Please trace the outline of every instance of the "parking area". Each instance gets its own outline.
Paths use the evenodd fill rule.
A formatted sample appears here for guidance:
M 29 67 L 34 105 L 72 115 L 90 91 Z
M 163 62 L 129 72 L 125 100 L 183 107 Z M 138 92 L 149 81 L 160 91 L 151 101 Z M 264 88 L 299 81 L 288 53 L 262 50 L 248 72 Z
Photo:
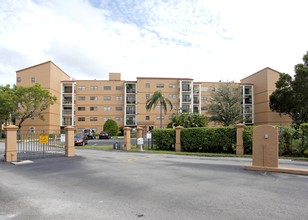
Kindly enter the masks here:
M 308 219 L 307 205 L 308 201 L 308 176 L 248 171 L 241 169 L 245 165 L 251 165 L 251 159 L 235 158 L 211 158 L 131 152 L 88 150 L 76 150 L 76 157 L 68 158 L 51 158 L 35 160 L 31 163 L 22 165 L 12 165 L 4 162 L 0 162 L 0 219 L 145 219 L 304 219 Z M 308 167 L 308 162 L 297 162 L 286 160 L 281 160 L 282 165 L 291 166 Z M 4 152 L 4 144 L 0 143 L 0 153 Z

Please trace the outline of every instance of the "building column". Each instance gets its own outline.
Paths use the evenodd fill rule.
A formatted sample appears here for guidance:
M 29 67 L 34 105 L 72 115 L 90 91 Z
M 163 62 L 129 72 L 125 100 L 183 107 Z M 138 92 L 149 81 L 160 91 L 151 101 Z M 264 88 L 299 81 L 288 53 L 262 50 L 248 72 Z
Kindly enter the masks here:
M 6 132 L 5 147 L 5 155 L 4 155 L 6 163 L 7 162 L 12 162 L 17 161 L 17 133 L 18 127 L 14 125 L 9 125 L 5 127 Z
M 176 132 L 176 139 L 175 150 L 176 152 L 180 152 L 182 151 L 181 142 L 181 131 L 183 128 L 182 126 L 178 126 L 175 128 Z
M 245 127 L 246 127 L 245 125 L 240 123 L 236 125 L 236 154 L 239 155 L 243 155 L 244 153 L 243 136 L 243 132 Z
M 123 149 L 126 151 L 130 151 L 131 149 L 131 128 L 129 127 L 124 127 L 124 144 Z
M 66 134 L 65 151 L 65 156 L 70 157 L 76 156 L 75 155 L 75 150 L 74 133 L 74 127 L 70 126 L 66 126 L 68 127 L 65 127 Z

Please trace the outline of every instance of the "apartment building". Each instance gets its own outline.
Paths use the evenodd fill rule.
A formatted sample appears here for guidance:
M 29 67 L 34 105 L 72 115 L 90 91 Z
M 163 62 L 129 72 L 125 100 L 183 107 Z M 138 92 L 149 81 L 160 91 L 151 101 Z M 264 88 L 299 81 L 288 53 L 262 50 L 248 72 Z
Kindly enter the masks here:
M 221 86 L 222 82 L 194 82 L 194 79 L 188 78 L 168 78 L 146 77 L 137 77 L 135 81 L 129 81 L 121 80 L 121 73 L 109 73 L 109 80 L 73 80 L 53 62 L 49 61 L 44 63 L 40 64 L 17 71 L 17 86 L 30 86 L 36 83 L 41 84 L 43 88 L 48 90 L 58 98 L 57 103 L 44 112 L 46 120 L 42 121 L 37 119 L 29 120 L 24 123 L 22 130 L 32 132 L 45 130 L 59 132 L 69 125 L 74 126 L 76 131 L 81 131 L 87 128 L 92 129 L 98 132 L 102 131 L 104 123 L 109 119 L 115 120 L 120 127 L 128 126 L 131 127 L 141 126 L 150 129 L 160 126 L 160 106 L 148 112 L 145 107 L 147 101 L 155 91 L 162 90 L 163 94 L 173 102 L 174 108 L 163 115 L 163 125 L 165 128 L 170 121 L 173 114 L 182 112 L 193 113 L 207 114 L 207 107 L 211 97 L 211 93 Z M 281 117 L 276 113 L 269 111 L 269 96 L 275 88 L 275 83 L 279 76 L 279 72 L 266 68 L 242 80 L 238 85 L 243 95 L 242 105 L 243 119 L 246 124 L 280 124 L 291 123 L 287 117 Z

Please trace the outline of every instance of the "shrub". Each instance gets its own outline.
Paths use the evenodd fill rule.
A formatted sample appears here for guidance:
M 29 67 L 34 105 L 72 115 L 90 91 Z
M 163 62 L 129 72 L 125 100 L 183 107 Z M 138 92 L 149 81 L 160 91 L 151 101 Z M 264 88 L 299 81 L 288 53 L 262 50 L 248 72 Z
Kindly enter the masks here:
M 172 129 L 169 128 L 165 129 L 156 129 L 152 130 L 152 135 L 153 145 L 154 149 L 159 150 L 168 150 L 170 151 L 175 150 L 175 129 Z
M 103 127 L 104 131 L 110 132 L 108 133 L 112 136 L 116 136 L 118 133 L 119 129 L 118 125 L 114 120 L 110 119 L 108 119 L 105 123 Z
M 217 127 L 213 128 L 205 127 L 203 128 L 184 128 L 181 133 L 181 142 L 183 150 L 189 152 L 198 152 L 225 153 L 235 153 L 236 137 L 236 127 Z
M 243 131 L 243 137 L 244 153 L 247 154 L 252 154 L 253 137 L 253 128 L 254 130 L 255 126 L 246 126 Z

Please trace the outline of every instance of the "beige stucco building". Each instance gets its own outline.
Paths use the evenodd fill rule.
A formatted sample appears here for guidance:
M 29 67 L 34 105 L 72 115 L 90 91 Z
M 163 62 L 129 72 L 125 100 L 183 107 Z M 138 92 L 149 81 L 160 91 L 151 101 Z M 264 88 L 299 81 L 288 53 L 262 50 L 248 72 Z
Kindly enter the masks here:
M 216 90 L 223 82 L 196 82 L 191 78 L 168 78 L 146 77 L 137 77 L 136 81 L 129 81 L 121 80 L 121 73 L 109 73 L 109 79 L 103 80 L 74 80 L 54 63 L 50 61 L 16 71 L 17 77 L 16 86 L 30 86 L 36 83 L 41 84 L 43 88 L 48 90 L 57 97 L 57 102 L 47 110 L 45 112 L 45 121 L 34 119 L 29 119 L 23 124 L 22 131 L 40 132 L 43 130 L 51 132 L 58 132 L 66 126 L 70 125 L 75 127 L 76 132 L 88 128 L 95 130 L 99 132 L 103 130 L 103 126 L 105 121 L 112 119 L 116 121 L 120 127 L 128 126 L 132 127 L 141 126 L 149 129 L 160 126 L 159 105 L 156 109 L 149 111 L 146 110 L 145 105 L 146 101 L 155 91 L 160 90 L 173 102 L 174 108 L 165 115 L 163 115 L 163 127 L 167 126 L 173 114 L 183 112 L 207 114 L 207 106 L 211 97 L 211 92 Z M 269 106 L 269 96 L 275 89 L 275 83 L 279 77 L 279 72 L 266 68 L 241 80 L 239 84 L 243 95 L 242 105 L 243 115 L 243 120 L 247 124 L 285 124 L 291 122 L 289 118 L 270 111 Z

